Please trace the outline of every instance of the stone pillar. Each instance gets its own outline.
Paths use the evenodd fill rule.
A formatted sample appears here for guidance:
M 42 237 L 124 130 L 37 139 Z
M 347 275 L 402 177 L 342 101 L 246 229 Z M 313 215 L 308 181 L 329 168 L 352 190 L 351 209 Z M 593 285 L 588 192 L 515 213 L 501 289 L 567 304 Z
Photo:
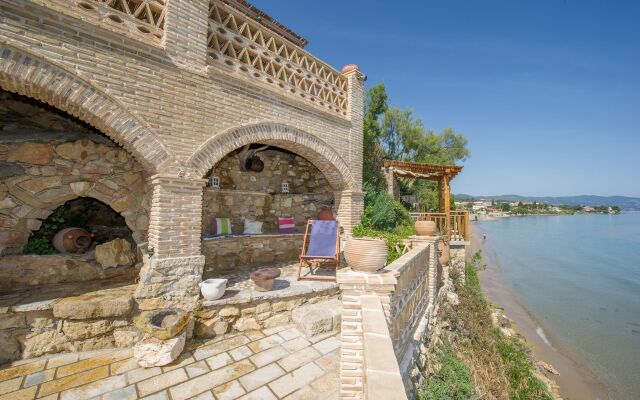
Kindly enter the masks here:
M 351 233 L 354 227 L 360 223 L 364 209 L 364 193 L 347 190 L 334 193 L 335 201 L 335 207 L 337 211 L 337 218 L 343 230 L 342 238 L 345 239 L 351 237 Z
M 167 5 L 165 26 L 164 45 L 168 55 L 178 65 L 201 73 L 205 72 L 207 60 L 207 45 L 209 0 L 170 0 Z
M 347 162 L 351 168 L 351 171 L 355 180 L 355 186 L 350 189 L 361 191 L 362 185 L 363 161 L 363 129 L 364 107 L 365 96 L 364 83 L 366 76 L 360 71 L 358 66 L 354 64 L 349 64 L 342 68 L 342 73 L 347 77 L 348 83 L 347 94 L 348 104 L 347 115 L 351 122 L 351 126 L 349 134 L 349 147 L 348 151 L 349 155 Z
M 199 295 L 198 283 L 201 281 L 204 264 L 204 257 L 201 252 L 202 189 L 205 183 L 203 179 L 189 179 L 172 176 L 154 175 L 149 180 L 153 190 L 150 215 L 148 253 L 144 257 L 144 261 L 135 295 L 139 302 L 141 309 L 149 309 L 176 306 L 186 309 L 192 309 Z
M 396 177 L 395 177 L 393 168 L 390 167 L 388 168 L 383 167 L 383 174 L 384 174 L 387 186 L 387 190 L 388 194 L 398 201 L 400 200 L 400 191 L 398 183 Z

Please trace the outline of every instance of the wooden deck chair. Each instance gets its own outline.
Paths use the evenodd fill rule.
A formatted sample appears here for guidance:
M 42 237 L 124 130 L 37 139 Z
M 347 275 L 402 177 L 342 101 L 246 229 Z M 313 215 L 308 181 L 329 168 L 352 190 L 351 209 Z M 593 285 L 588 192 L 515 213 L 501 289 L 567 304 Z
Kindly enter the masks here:
M 340 260 L 340 229 L 338 221 L 332 220 L 308 220 L 305 232 L 304 239 L 299 262 L 297 280 L 311 280 L 336 281 L 336 276 L 316 275 L 313 274 L 313 267 L 333 268 L 337 272 Z M 301 275 L 301 270 L 303 266 L 308 267 L 310 275 Z

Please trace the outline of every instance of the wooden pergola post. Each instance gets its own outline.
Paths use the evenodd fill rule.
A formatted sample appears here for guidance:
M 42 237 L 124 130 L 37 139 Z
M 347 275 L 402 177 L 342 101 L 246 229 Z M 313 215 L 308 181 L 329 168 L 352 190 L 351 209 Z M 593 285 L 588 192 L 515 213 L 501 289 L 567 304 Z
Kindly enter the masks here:
M 441 178 L 439 179 L 438 180 L 438 210 L 439 212 L 443 212 L 444 211 L 443 206 L 443 185 L 442 178 Z
M 444 234 L 447 241 L 450 237 L 451 224 L 450 211 L 450 193 L 449 180 L 448 175 L 444 174 L 442 181 L 443 183 L 444 201 L 445 223 L 445 230 Z

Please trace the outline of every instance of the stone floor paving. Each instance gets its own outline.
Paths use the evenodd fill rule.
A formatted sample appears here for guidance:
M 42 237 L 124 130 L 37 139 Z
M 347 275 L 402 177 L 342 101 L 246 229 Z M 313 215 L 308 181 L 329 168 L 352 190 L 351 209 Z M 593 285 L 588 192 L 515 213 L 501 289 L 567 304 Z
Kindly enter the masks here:
M 106 350 L 82 353 L 63 354 L 16 362 L 0 369 L 0 400 L 42 399 L 47 400 L 79 400 L 83 399 L 124 400 L 130 399 L 163 400 L 199 399 L 206 400 L 252 400 L 293 399 L 325 400 L 338 398 L 339 383 L 338 370 L 340 345 L 339 334 L 328 334 L 308 339 L 292 325 L 264 330 L 231 334 L 212 340 L 192 343 L 174 363 L 163 367 L 142 368 L 137 365 L 131 350 Z

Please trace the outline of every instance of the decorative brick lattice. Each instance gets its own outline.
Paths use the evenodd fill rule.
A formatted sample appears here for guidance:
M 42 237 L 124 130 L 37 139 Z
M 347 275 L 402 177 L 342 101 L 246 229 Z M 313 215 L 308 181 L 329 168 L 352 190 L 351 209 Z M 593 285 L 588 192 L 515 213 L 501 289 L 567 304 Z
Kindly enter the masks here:
M 153 36 L 157 39 L 161 39 L 163 35 L 166 11 L 166 6 L 167 0 L 71 0 L 77 7 L 85 11 L 92 13 L 106 23 L 113 24 L 119 24 L 125 27 L 132 32 Z
M 210 59 L 230 66 L 239 65 L 239 69 L 254 77 L 298 95 L 346 117 L 348 108 L 347 93 L 347 81 L 346 77 L 300 48 L 272 32 L 231 7 L 217 0 L 213 0 L 210 4 L 208 41 Z

